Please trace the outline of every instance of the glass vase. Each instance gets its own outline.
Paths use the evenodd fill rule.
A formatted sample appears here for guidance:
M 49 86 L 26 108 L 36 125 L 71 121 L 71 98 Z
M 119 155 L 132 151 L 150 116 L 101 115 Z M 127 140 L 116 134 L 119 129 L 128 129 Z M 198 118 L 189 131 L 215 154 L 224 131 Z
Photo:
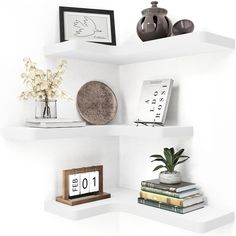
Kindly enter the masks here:
M 57 117 L 57 100 L 51 99 L 43 99 L 39 100 L 36 100 L 35 103 L 35 119 L 56 119 Z

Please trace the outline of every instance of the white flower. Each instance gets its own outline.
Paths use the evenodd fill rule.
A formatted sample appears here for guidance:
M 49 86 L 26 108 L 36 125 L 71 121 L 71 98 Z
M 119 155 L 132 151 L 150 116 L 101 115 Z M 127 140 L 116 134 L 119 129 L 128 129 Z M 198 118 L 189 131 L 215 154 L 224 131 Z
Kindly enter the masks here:
M 61 62 L 56 68 L 55 72 L 49 69 L 44 72 L 43 70 L 36 68 L 36 63 L 32 62 L 30 58 L 24 58 L 25 68 L 25 72 L 21 74 L 21 79 L 22 77 L 23 81 L 29 89 L 28 91 L 25 91 L 21 93 L 20 98 L 26 100 L 30 98 L 30 97 L 37 98 L 63 98 L 71 100 L 72 98 L 68 96 L 65 92 L 61 91 L 59 87 L 62 81 L 62 76 L 64 73 L 67 62 L 66 60 L 62 60 Z

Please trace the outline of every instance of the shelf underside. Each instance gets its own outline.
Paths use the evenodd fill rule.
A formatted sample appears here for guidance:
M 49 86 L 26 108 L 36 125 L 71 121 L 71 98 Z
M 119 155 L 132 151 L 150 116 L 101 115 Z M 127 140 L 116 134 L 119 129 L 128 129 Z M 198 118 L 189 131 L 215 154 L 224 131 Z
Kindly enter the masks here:
M 50 57 L 73 58 L 97 62 L 101 63 L 116 64 L 118 65 L 135 63 L 161 59 L 179 57 L 207 53 L 226 51 L 232 51 L 235 47 L 235 40 L 233 39 L 207 32 L 196 32 L 192 33 L 150 41 L 130 44 L 126 44 L 117 46 L 110 46 L 99 44 L 85 42 L 76 40 L 72 40 L 48 46 L 45 49 L 45 55 Z
M 167 224 L 192 231 L 202 233 L 209 231 L 234 221 L 234 212 L 230 211 L 216 209 L 209 206 L 206 206 L 202 209 L 191 212 L 183 215 L 147 206 L 141 205 L 137 203 L 138 191 L 131 190 L 119 188 L 120 189 L 112 189 L 108 191 L 111 193 L 111 198 L 81 205 L 75 206 L 70 206 L 57 202 L 54 200 L 45 202 L 45 210 L 55 214 L 69 219 L 78 220 L 83 219 L 102 214 L 110 212 L 124 212 L 136 215 Z
M 103 137 L 118 136 L 139 137 L 162 138 L 189 138 L 193 136 L 193 127 L 189 126 L 171 126 L 149 127 L 143 127 L 141 126 L 137 127 L 134 125 L 111 125 L 97 126 L 89 125 L 85 127 L 75 128 L 32 128 L 21 126 L 23 127 L 8 127 L 3 130 L 3 134 L 5 138 L 9 140 L 20 141 L 42 140 L 55 139 L 62 139 L 86 137 Z

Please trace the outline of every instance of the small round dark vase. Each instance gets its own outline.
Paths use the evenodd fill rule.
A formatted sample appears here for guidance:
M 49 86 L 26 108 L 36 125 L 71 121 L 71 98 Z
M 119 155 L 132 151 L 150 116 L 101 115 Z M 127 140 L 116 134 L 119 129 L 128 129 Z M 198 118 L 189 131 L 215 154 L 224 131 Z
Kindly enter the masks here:
M 173 34 L 176 35 L 184 34 L 193 32 L 194 30 L 194 23 L 192 21 L 185 19 L 183 20 L 181 20 L 175 23 L 172 30 Z
M 172 30 L 172 24 L 168 17 L 166 16 L 167 14 L 167 10 L 162 8 L 158 8 L 157 6 L 158 2 L 157 1 L 153 1 L 152 3 L 151 1 L 152 7 L 150 8 L 144 9 L 142 12 L 143 17 L 140 19 L 137 25 L 137 33 L 140 38 L 142 41 L 146 41 L 163 38 L 170 36 L 171 36 Z

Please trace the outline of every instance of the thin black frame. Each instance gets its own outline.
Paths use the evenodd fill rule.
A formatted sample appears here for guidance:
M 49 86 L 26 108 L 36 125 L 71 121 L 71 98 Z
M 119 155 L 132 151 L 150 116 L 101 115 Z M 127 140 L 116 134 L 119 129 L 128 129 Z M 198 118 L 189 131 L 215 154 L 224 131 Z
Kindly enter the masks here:
M 67 7 L 59 6 L 59 14 L 60 32 L 60 42 L 68 41 L 65 38 L 65 31 L 64 16 L 64 12 L 79 12 L 84 13 L 101 14 L 108 15 L 110 16 L 111 34 L 111 42 L 95 42 L 93 43 L 97 43 L 109 45 L 116 45 L 115 25 L 114 16 L 114 11 L 110 10 L 92 9 L 87 8 L 83 8 Z

